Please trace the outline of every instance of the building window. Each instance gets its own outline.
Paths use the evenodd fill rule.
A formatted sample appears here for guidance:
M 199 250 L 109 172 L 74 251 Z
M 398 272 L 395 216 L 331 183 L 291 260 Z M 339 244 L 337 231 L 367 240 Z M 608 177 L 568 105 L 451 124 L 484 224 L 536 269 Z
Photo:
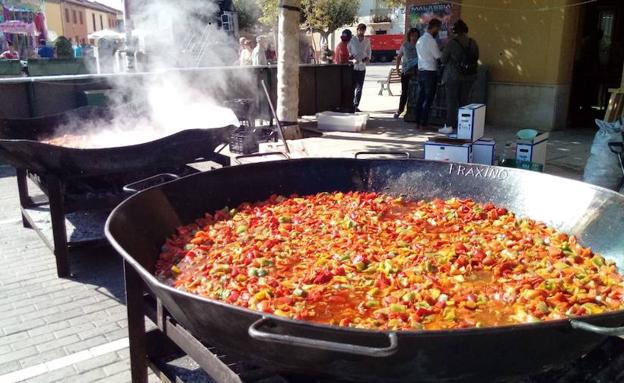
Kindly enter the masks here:
M 69 9 L 66 8 L 65 11 L 65 15 L 66 23 L 70 23 L 70 16 Z
M 101 29 L 104 29 L 103 18 L 102 14 L 101 16 L 100 14 L 100 23 Z
M 93 28 L 94 31 L 97 31 L 96 20 L 95 14 L 93 12 L 92 16 Z
M 84 24 L 83 15 L 83 14 L 80 10 L 79 14 L 79 18 L 81 26 L 82 25 Z
M 77 24 L 78 23 L 76 10 L 72 10 L 73 22 L 75 24 Z

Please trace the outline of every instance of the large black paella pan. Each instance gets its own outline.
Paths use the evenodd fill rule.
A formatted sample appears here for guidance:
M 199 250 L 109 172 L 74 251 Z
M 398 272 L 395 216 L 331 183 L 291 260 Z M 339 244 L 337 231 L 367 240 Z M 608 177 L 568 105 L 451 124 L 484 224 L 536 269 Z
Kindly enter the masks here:
M 178 226 L 189 223 L 204 213 L 245 202 L 262 200 L 273 194 L 309 194 L 324 191 L 375 191 L 421 199 L 460 197 L 494 203 L 577 236 L 580 242 L 622 265 L 624 261 L 624 196 L 579 182 L 531 172 L 493 167 L 406 160 L 305 159 L 239 166 L 191 176 L 147 190 L 128 199 L 113 212 L 107 223 L 106 234 L 113 245 L 129 265 L 138 271 L 150 291 L 158 296 L 176 319 L 197 337 L 256 363 L 268 363 L 285 369 L 346 379 L 372 381 L 433 381 L 443 380 L 484 381 L 539 372 L 580 357 L 600 343 L 607 334 L 620 331 L 588 326 L 618 327 L 624 324 L 624 311 L 590 316 L 577 320 L 563 320 L 501 327 L 432 331 L 407 331 L 397 332 L 362 330 L 316 324 L 267 315 L 193 295 L 165 286 L 154 278 L 153 271 L 162 245 Z

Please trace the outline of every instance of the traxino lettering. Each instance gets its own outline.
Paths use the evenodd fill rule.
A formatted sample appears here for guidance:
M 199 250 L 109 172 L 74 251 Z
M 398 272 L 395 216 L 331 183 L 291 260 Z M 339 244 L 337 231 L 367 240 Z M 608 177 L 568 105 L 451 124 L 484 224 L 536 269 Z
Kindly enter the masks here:
M 492 179 L 504 180 L 509 177 L 509 173 L 506 169 L 491 167 L 486 167 L 470 166 L 455 164 L 449 164 L 449 174 L 454 174 L 458 176 L 462 176 L 479 178 Z

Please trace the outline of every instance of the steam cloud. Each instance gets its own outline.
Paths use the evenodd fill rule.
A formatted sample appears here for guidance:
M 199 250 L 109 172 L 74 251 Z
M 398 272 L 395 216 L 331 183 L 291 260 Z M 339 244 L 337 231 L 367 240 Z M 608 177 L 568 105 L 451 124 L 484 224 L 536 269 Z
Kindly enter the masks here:
M 186 129 L 199 128 L 214 128 L 240 124 L 233 111 L 222 106 L 223 100 L 230 98 L 233 88 L 253 89 L 253 81 L 248 72 L 227 70 L 238 57 L 238 44 L 236 40 L 218 27 L 215 17 L 220 8 L 214 3 L 203 0 L 144 0 L 135 6 L 132 15 L 138 48 L 145 53 L 146 61 L 137 63 L 138 69 L 152 74 L 138 76 L 130 75 L 115 76 L 110 80 L 114 90 L 109 98 L 115 116 L 109 121 L 78 121 L 57 129 L 56 136 L 79 135 L 85 136 L 78 144 L 82 147 L 101 147 L 122 146 L 151 141 Z M 197 72 L 193 67 L 215 67 Z

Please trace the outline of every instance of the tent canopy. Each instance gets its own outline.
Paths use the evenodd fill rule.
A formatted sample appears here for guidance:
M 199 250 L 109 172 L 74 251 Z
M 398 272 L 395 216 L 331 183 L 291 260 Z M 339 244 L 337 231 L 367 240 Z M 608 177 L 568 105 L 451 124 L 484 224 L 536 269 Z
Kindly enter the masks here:
M 90 39 L 96 40 L 104 38 L 111 39 L 125 39 L 125 34 L 108 29 L 105 29 L 89 34 L 88 37 Z

